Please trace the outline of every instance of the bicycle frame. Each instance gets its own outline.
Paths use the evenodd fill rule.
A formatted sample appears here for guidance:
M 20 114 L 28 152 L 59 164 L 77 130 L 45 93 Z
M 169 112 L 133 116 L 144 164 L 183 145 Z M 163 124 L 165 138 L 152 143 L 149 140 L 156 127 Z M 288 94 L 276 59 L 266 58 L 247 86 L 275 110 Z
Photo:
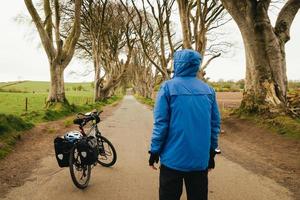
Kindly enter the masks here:
M 86 137 L 92 136 L 96 138 L 97 142 L 98 153 L 96 162 L 92 164 L 83 164 L 81 161 L 79 164 L 74 156 L 75 154 L 75 149 L 77 144 L 81 139 L 75 141 L 74 146 L 71 151 L 72 153 L 69 163 L 70 172 L 73 182 L 78 188 L 83 189 L 87 187 L 91 174 L 91 169 L 98 163 L 105 167 L 110 167 L 114 165 L 117 159 L 117 155 L 115 149 L 111 143 L 107 138 L 103 137 L 98 127 L 98 123 L 100 122 L 100 117 L 98 118 L 92 115 L 86 115 L 78 112 L 77 117 L 78 119 L 80 114 L 87 118 L 85 122 L 83 117 L 82 121 L 77 121 L 75 124 L 79 125 L 80 132 L 84 138 L 82 139 L 90 139 Z M 79 179 L 75 176 L 77 171 L 82 172 L 82 175 Z M 83 183 L 79 182 L 83 178 L 81 177 L 86 177 L 88 179 Z M 90 127 L 86 127 L 86 132 L 84 129 L 85 126 L 89 121 L 91 125 Z M 108 151 L 105 150 L 104 145 L 104 141 L 107 145 Z M 97 112 L 98 117 L 101 112 Z M 77 158 L 78 156 L 78 148 L 77 150 Z M 101 159 L 105 157 L 107 159 Z M 95 119 L 91 119 L 91 117 L 94 118 Z M 99 155 L 101 156 L 99 159 Z
M 101 133 L 98 128 L 98 124 L 94 123 L 90 129 L 89 130 L 87 134 L 82 126 L 79 126 L 80 131 L 83 135 L 84 136 L 90 135 L 89 134 L 93 131 L 91 130 L 95 130 L 95 136 L 99 137 L 100 135 L 101 137 Z

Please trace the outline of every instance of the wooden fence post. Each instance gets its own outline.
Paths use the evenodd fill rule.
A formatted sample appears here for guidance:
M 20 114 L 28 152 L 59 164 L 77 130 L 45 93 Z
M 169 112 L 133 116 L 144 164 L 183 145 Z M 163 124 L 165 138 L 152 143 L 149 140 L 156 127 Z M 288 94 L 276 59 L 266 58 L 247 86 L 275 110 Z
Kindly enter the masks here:
M 28 109 L 28 98 L 26 96 L 25 101 L 25 110 L 27 113 Z

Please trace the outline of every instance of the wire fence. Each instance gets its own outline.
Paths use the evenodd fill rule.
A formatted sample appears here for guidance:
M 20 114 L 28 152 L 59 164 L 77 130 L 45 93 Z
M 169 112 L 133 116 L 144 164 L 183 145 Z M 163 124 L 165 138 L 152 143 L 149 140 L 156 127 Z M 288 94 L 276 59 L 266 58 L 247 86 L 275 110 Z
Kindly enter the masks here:
M 9 93 L 0 92 L 0 113 L 11 114 L 20 115 L 24 113 L 25 112 L 36 112 L 40 111 L 45 110 L 47 101 L 47 94 L 43 94 L 21 93 Z M 92 95 L 88 96 L 67 95 L 67 99 L 70 104 L 79 105 L 93 104 L 93 99 Z
M 92 104 L 94 102 L 92 97 L 70 97 L 72 98 L 68 98 L 68 102 L 71 104 L 77 105 Z M 29 110 L 30 106 L 29 104 L 31 103 L 30 98 L 26 97 L 25 96 L 24 103 L 24 110 L 27 112 Z M 47 103 L 47 99 L 45 96 L 43 103 L 43 105 L 40 105 L 46 107 Z M 35 102 L 31 102 L 34 103 L 35 105 Z

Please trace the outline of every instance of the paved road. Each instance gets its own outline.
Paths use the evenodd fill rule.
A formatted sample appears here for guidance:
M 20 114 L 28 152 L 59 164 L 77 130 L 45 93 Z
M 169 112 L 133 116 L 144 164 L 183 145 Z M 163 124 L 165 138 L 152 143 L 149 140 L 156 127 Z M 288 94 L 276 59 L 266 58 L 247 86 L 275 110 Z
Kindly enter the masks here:
M 113 200 L 154 200 L 158 199 L 158 172 L 150 169 L 147 165 L 148 155 L 147 155 L 152 125 L 152 112 L 145 106 L 139 103 L 131 96 L 126 96 L 119 107 L 114 114 L 101 123 L 101 127 L 103 134 L 111 140 L 117 149 L 118 155 L 118 160 L 116 164 L 113 168 L 105 168 L 97 165 L 92 171 L 92 176 L 89 187 L 85 190 L 79 190 L 73 185 L 67 168 L 62 169 L 58 168 L 54 155 L 42 159 L 39 168 L 35 170 L 23 186 L 12 189 L 7 195 L 5 199 L 18 200 L 42 200 L 47 199 L 64 200 L 90 199 Z M 265 177 L 256 175 L 250 172 L 221 156 L 217 157 L 217 168 L 209 174 L 209 195 L 211 200 L 285 200 L 292 199 L 291 194 L 288 190 L 282 187 L 272 180 Z M 182 199 L 186 199 L 184 194 Z

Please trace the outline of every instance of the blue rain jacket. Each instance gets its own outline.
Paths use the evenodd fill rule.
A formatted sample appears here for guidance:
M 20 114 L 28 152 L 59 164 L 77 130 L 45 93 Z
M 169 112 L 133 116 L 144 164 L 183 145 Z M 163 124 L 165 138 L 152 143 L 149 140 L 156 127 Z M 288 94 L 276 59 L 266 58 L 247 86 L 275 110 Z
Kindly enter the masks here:
M 197 171 L 207 169 L 208 165 L 210 149 L 216 149 L 218 146 L 218 136 L 220 129 L 220 118 L 214 90 L 205 83 L 195 77 L 197 73 L 202 59 L 200 54 L 194 50 L 185 50 L 177 51 L 174 56 L 174 78 L 163 83 L 158 93 L 154 110 L 154 123 L 150 152 L 159 154 L 161 164 L 173 169 L 183 171 Z

